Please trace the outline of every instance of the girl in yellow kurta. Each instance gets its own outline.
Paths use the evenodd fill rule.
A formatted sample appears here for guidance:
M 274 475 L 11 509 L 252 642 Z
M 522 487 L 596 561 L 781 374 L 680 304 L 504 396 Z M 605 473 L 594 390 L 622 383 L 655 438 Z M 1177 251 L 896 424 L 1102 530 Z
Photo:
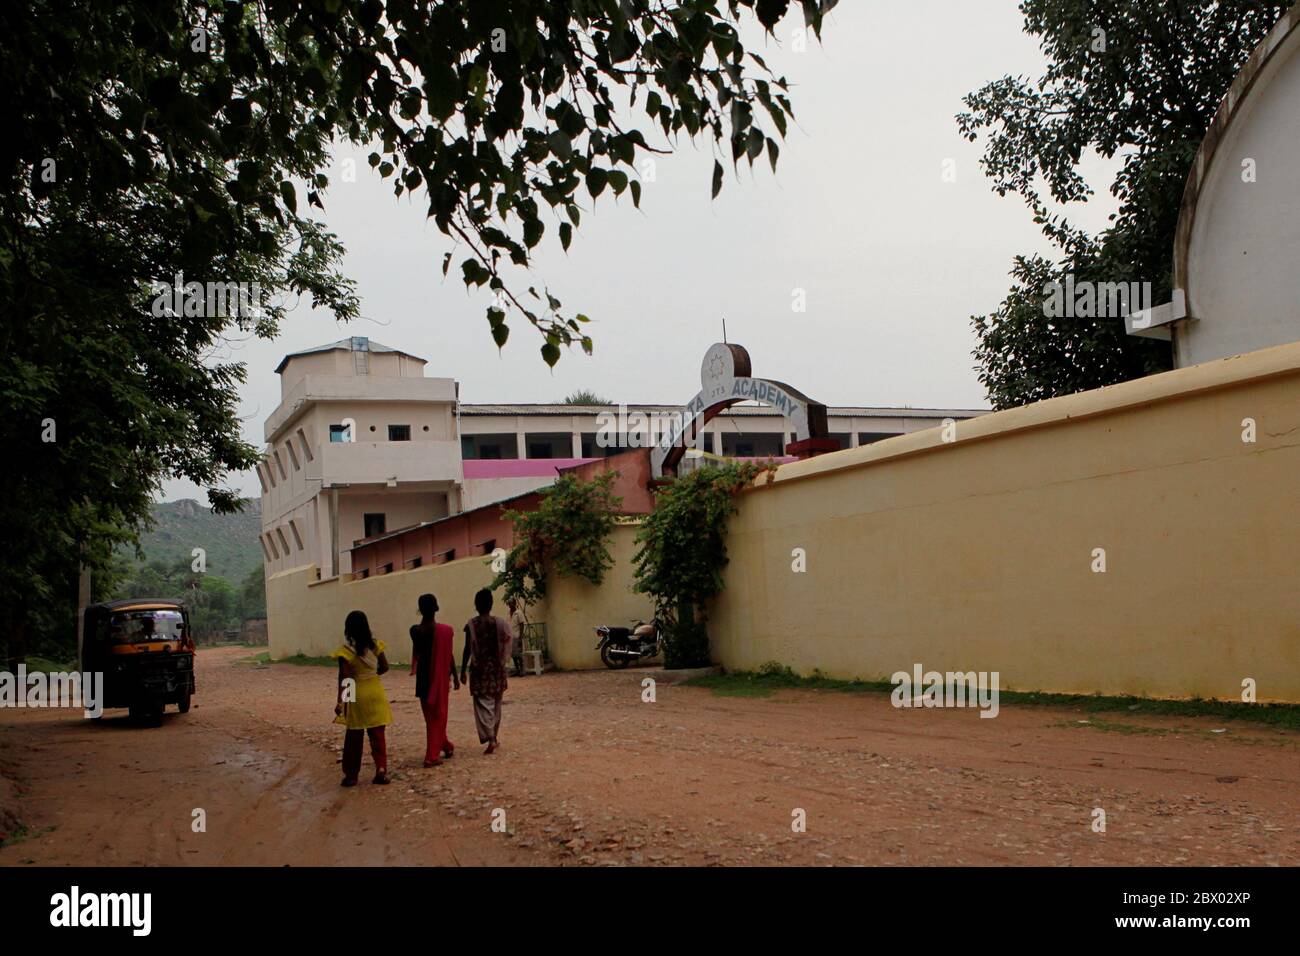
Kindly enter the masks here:
M 375 784 L 388 784 L 385 728 L 392 720 L 392 714 L 380 676 L 389 669 L 384 643 L 373 639 L 366 615 L 360 611 L 352 611 L 346 616 L 344 630 L 346 642 L 330 654 L 339 660 L 335 722 L 346 726 L 343 754 L 343 786 L 355 786 L 360 772 L 364 736 L 368 734 L 376 767 Z

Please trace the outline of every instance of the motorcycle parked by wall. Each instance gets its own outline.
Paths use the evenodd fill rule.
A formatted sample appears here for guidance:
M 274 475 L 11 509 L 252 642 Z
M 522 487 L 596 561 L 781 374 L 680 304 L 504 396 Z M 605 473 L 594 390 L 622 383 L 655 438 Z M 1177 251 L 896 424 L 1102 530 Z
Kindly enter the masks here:
M 658 621 L 648 623 L 638 620 L 632 628 L 604 625 L 594 628 L 599 637 L 597 648 L 605 665 L 612 669 L 622 669 L 637 661 L 656 657 L 663 649 L 663 633 Z

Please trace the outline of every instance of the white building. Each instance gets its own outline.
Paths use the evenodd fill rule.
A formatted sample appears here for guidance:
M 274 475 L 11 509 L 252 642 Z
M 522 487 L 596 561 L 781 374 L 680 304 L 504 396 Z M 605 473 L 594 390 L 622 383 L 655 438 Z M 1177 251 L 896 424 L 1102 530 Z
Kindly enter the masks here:
M 559 404 L 461 405 L 454 379 L 426 377 L 424 359 L 359 336 L 285 356 L 278 367 L 283 399 L 264 424 L 265 452 L 257 471 L 262 488 L 262 543 L 268 574 L 315 563 L 323 577 L 351 571 L 348 550 L 362 540 L 509 498 L 553 482 L 559 468 L 626 450 L 626 435 L 607 448 L 603 442 L 628 421 L 648 423 L 651 442 L 679 407 L 670 405 L 580 406 Z M 763 406 L 740 404 L 705 425 L 701 451 L 725 457 L 779 457 L 793 438 L 789 422 L 778 412 Z M 851 447 L 981 414 L 982 410 L 848 407 L 827 409 L 830 436 Z
M 1174 365 L 1182 367 L 1300 340 L 1300 296 L 1295 275 L 1300 267 L 1300 218 L 1296 214 L 1296 200 L 1300 195 L 1300 164 L 1295 157 L 1300 144 L 1300 7 L 1287 11 L 1248 59 L 1224 98 L 1196 156 L 1184 193 L 1174 248 L 1174 302 L 1125 320 L 1129 333 L 1172 340 Z

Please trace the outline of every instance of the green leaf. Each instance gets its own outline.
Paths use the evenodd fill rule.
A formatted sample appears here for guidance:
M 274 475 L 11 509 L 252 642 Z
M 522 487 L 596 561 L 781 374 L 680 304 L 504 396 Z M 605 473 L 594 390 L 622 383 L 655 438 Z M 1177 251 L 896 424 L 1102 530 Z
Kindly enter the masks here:
M 554 367 L 560 358 L 561 352 L 560 347 L 549 341 L 541 347 L 541 354 L 543 359 L 549 367 Z
M 544 225 L 536 216 L 525 220 L 524 225 L 524 240 L 527 247 L 531 249 L 536 246 L 542 237 L 544 230 Z
M 467 258 L 462 263 L 462 270 L 464 281 L 467 285 L 481 286 L 491 278 L 491 272 L 475 258 Z
M 557 129 L 551 132 L 547 138 L 547 142 L 551 152 L 561 159 L 566 161 L 572 154 L 572 145 L 570 137 L 562 131 Z
M 720 163 L 715 158 L 712 180 L 712 193 L 711 198 L 716 198 L 722 188 L 723 174 L 723 168 Z

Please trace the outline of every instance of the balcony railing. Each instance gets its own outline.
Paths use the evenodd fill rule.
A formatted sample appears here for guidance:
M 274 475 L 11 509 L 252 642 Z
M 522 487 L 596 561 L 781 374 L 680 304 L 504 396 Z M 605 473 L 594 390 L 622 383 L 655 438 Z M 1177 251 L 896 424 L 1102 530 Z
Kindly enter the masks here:
M 414 440 L 395 442 L 330 442 L 320 446 L 315 465 L 324 484 L 378 484 L 420 482 L 446 482 L 459 483 L 463 481 L 458 443 L 450 440 Z

